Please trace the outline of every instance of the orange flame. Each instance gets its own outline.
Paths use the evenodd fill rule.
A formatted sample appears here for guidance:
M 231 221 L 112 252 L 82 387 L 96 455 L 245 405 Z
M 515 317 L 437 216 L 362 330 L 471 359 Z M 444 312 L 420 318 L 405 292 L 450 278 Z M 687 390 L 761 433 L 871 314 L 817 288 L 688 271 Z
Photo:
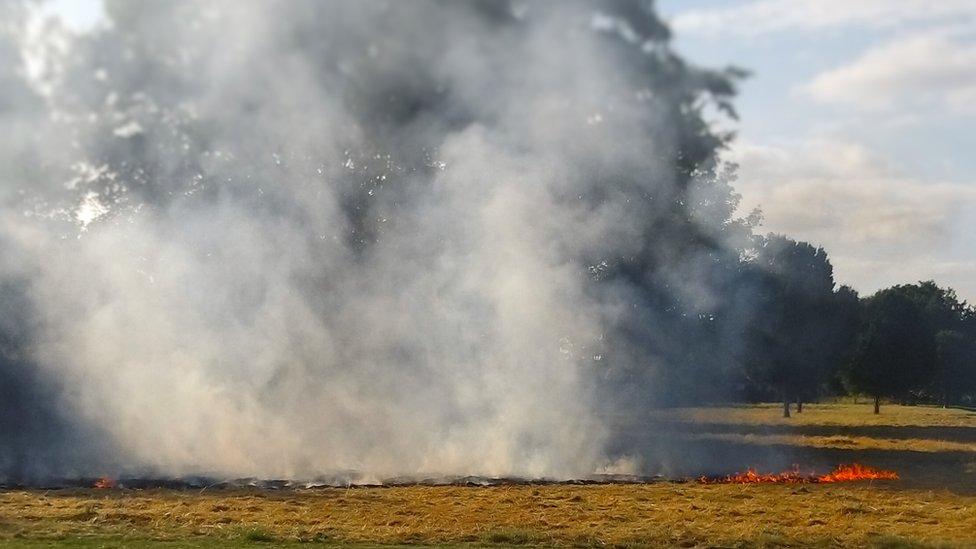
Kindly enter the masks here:
M 790 484 L 847 482 L 865 480 L 899 480 L 899 475 L 895 471 L 875 469 L 855 463 L 850 465 L 843 465 L 839 466 L 829 473 L 822 475 L 800 473 L 798 468 L 783 473 L 758 473 L 753 469 L 749 468 L 746 472 L 720 477 L 699 477 L 699 482 L 707 484 Z
M 854 463 L 850 465 L 842 465 L 830 473 L 817 477 L 817 482 L 823 483 L 844 482 L 863 480 L 897 480 L 900 478 L 897 472 L 889 470 L 880 470 Z
M 111 477 L 103 476 L 95 481 L 94 488 L 99 489 L 112 489 L 116 487 L 116 482 Z

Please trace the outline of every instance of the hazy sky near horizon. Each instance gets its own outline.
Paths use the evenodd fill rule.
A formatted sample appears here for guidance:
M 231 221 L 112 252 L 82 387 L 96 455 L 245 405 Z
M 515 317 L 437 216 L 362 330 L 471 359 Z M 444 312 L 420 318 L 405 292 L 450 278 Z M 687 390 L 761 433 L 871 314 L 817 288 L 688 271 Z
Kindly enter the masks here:
M 753 71 L 737 99 L 739 137 L 728 156 L 740 164 L 739 189 L 745 210 L 761 206 L 765 216 L 764 231 L 780 232 L 827 248 L 839 281 L 866 293 L 891 284 L 930 279 L 955 287 L 962 297 L 976 302 L 976 153 L 972 127 L 976 119 L 976 3 L 971 0 L 859 0 L 659 0 L 659 9 L 675 31 L 675 49 L 690 60 L 704 66 L 736 65 Z M 51 0 L 44 10 L 61 16 L 70 27 L 81 30 L 100 23 L 100 0 Z

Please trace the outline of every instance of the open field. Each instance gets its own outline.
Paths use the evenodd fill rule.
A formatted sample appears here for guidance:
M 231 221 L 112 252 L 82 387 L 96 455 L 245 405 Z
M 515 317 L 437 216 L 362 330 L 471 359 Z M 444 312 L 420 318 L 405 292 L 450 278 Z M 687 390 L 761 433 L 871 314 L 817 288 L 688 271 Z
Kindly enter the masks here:
M 883 406 L 883 414 L 873 415 L 870 404 L 807 404 L 802 414 L 794 411 L 791 418 L 782 418 L 780 404 L 728 407 L 679 408 L 656 412 L 647 423 L 658 430 L 705 440 L 710 439 L 766 445 L 785 445 L 830 448 L 897 450 L 920 452 L 976 452 L 976 413 L 959 409 L 924 406 Z
M 866 406 L 810 406 L 792 422 L 779 418 L 775 407 L 745 407 L 672 411 L 655 421 L 673 424 L 669 436 L 677 439 L 680 423 L 695 427 L 684 438 L 694 445 L 704 436 L 711 447 L 739 456 L 746 449 L 786 448 L 824 461 L 862 456 L 864 464 L 896 468 L 904 477 L 899 481 L 846 484 L 764 485 L 704 485 L 694 482 L 663 482 L 635 485 L 510 485 L 487 487 L 423 486 L 264 491 L 89 490 L 0 491 L 0 545 L 15 547 L 221 547 L 285 545 L 389 544 L 619 546 L 781 546 L 976 547 L 976 466 L 976 454 L 972 449 L 975 414 L 958 410 L 889 406 L 877 417 Z M 809 434 L 811 428 L 826 428 L 842 434 Z M 825 441 L 818 437 L 854 440 L 853 444 Z M 946 434 L 951 438 L 926 438 L 925 433 Z
M 871 402 L 857 403 L 804 404 L 804 413 L 797 413 L 794 406 L 792 418 L 781 418 L 782 403 L 727 407 L 677 408 L 659 412 L 657 416 L 662 419 L 700 423 L 799 426 L 827 426 L 845 428 L 856 428 L 870 426 L 903 427 L 921 427 L 976 428 L 976 413 L 954 408 L 944 408 L 933 406 L 915 406 L 883 405 L 881 414 L 873 414 Z
M 292 493 L 85 492 L 65 494 L 6 493 L 1 500 L 5 534 L 34 538 L 100 536 L 180 540 L 202 536 L 221 539 L 398 543 L 554 543 L 564 545 L 718 545 L 729 546 L 800 543 L 848 546 L 894 539 L 910 539 L 931 544 L 976 542 L 976 497 L 921 490 L 900 490 L 894 485 L 712 485 L 659 483 L 649 485 L 454 487 L 358 488 Z

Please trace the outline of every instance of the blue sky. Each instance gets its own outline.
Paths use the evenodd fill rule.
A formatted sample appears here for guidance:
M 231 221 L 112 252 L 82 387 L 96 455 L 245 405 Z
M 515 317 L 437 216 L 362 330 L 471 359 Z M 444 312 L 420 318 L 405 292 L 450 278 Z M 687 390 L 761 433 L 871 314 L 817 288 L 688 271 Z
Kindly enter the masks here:
M 891 284 L 932 278 L 955 287 L 964 298 L 976 302 L 976 141 L 972 129 L 976 119 L 976 0 L 659 0 L 659 9 L 674 27 L 676 49 L 695 63 L 710 66 L 738 65 L 754 72 L 743 85 L 737 103 L 740 113 L 739 138 L 728 156 L 740 164 L 740 190 L 745 208 L 761 207 L 766 218 L 764 229 L 788 234 L 826 247 L 835 266 L 837 279 L 867 293 Z M 99 21 L 100 0 L 51 0 L 46 10 L 61 15 L 74 29 L 86 29 Z
M 976 3 L 971 0 L 726 0 L 661 0 L 658 7 L 675 29 L 675 48 L 697 64 L 712 66 L 737 65 L 753 70 L 754 76 L 743 84 L 737 103 L 740 111 L 739 138 L 730 155 L 741 164 L 739 188 L 746 206 L 762 206 L 766 228 L 825 246 L 835 266 L 838 279 L 866 293 L 891 284 L 931 278 L 954 287 L 963 297 L 976 302 L 976 153 L 972 127 L 976 119 Z

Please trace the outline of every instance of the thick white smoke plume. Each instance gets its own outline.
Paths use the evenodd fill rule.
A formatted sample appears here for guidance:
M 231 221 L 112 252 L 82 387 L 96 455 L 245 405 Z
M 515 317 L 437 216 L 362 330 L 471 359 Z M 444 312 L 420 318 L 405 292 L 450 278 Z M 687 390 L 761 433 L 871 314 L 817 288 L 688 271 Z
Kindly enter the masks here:
M 109 25 L 74 37 L 55 27 L 25 32 L 25 9 L 6 7 L 0 116 L 0 189 L 7 387 L 23 396 L 6 410 L 35 422 L 29 432 L 12 424 L 1 429 L 0 469 L 5 475 L 192 474 L 302 478 L 352 469 L 377 476 L 430 473 L 569 477 L 591 474 L 608 460 L 605 412 L 613 407 L 613 364 L 632 366 L 643 351 L 626 343 L 634 329 L 666 334 L 642 286 L 661 288 L 690 309 L 713 306 L 718 283 L 710 267 L 724 250 L 734 199 L 724 183 L 697 188 L 694 180 L 707 180 L 720 139 L 688 124 L 715 90 L 668 52 L 665 30 L 643 2 L 339 1 L 107 1 Z M 706 251 L 676 244 L 686 222 L 713 244 Z M 706 137 L 702 152 L 687 151 L 688 134 Z M 671 352 L 662 347 L 644 357 L 651 364 Z

